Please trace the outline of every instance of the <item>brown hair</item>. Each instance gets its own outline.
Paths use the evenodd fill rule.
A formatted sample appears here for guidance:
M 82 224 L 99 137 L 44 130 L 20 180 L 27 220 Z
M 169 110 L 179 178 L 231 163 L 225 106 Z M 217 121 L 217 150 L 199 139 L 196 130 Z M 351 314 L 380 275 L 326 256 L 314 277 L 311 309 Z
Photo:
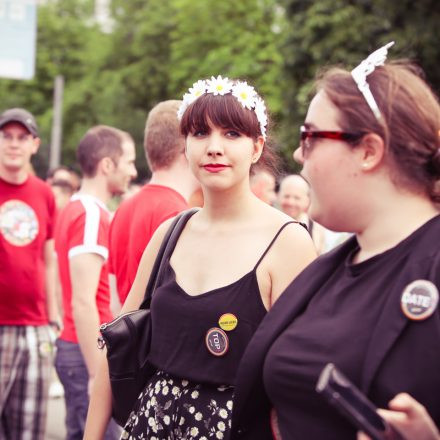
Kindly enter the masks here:
M 147 118 L 144 135 L 144 148 L 148 165 L 153 172 L 159 169 L 166 169 L 171 166 L 180 154 L 184 152 L 185 145 L 185 141 L 179 130 L 179 122 L 177 118 L 177 114 L 181 101 L 175 100 L 169 100 L 157 104 L 150 112 Z
M 320 74 L 316 83 L 317 90 L 323 90 L 332 102 L 339 110 L 341 115 L 340 124 L 342 129 L 348 131 L 373 132 L 379 134 L 384 140 L 386 148 L 386 156 L 391 172 L 391 177 L 395 183 L 411 190 L 425 192 L 434 203 L 440 203 L 440 105 L 438 99 L 423 78 L 422 70 L 407 60 L 401 60 L 388 63 L 380 67 L 367 77 L 368 84 L 382 114 L 383 120 L 379 122 L 366 102 L 349 72 L 338 68 L 333 68 Z
M 230 93 L 223 95 L 214 95 L 209 93 L 201 96 L 187 108 L 182 118 L 180 125 L 181 132 L 185 137 L 189 134 L 200 130 L 207 131 L 209 127 L 208 120 L 217 127 L 233 129 L 255 140 L 262 135 L 259 122 L 254 111 L 243 107 L 235 97 Z M 266 142 L 261 156 L 258 162 L 259 166 L 263 167 L 271 171 L 277 172 L 278 158 L 269 142 Z M 250 170 L 253 170 L 254 164 Z
M 132 138 L 128 133 L 110 126 L 100 125 L 90 128 L 79 143 L 77 150 L 77 159 L 84 175 L 88 177 L 93 177 L 96 175 L 98 163 L 105 157 L 110 157 L 116 165 L 123 152 L 122 147 L 122 143 L 127 140 L 133 142 Z

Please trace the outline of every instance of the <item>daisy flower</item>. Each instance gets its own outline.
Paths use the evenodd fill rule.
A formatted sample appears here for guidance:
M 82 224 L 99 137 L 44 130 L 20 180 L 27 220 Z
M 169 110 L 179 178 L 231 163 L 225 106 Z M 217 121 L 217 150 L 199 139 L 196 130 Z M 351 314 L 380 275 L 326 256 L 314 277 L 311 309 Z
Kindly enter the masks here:
M 254 87 L 250 86 L 245 82 L 237 82 L 232 89 L 232 95 L 236 97 L 238 101 L 242 104 L 242 106 L 250 110 L 254 107 L 255 103 L 256 93 Z
M 207 88 L 206 92 L 208 93 L 212 93 L 214 95 L 224 95 L 231 92 L 232 88 L 232 84 L 228 78 L 223 78 L 220 74 L 216 79 L 213 75 L 210 80 L 207 81 Z
M 204 94 L 206 92 L 207 86 L 206 81 L 202 80 L 200 80 L 193 84 L 193 85 L 189 90 L 189 95 L 193 96 L 195 100 L 196 99 L 200 96 Z
M 223 409 L 220 409 L 219 413 L 220 417 L 223 417 L 221 418 L 226 419 L 228 416 L 228 414 L 226 410 L 222 408 Z
M 254 110 L 256 114 L 258 120 L 260 124 L 260 129 L 263 137 L 266 139 L 266 128 L 268 121 L 267 115 L 266 112 L 266 108 L 263 100 L 259 97 L 257 97 L 255 101 L 255 108 Z

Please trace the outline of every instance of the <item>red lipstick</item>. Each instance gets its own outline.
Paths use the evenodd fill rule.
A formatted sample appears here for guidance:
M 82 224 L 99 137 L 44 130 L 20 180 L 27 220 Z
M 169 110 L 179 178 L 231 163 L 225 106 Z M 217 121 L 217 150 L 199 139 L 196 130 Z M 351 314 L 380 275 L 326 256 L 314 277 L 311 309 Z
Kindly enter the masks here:
M 228 166 L 223 164 L 207 164 L 202 167 L 205 169 L 205 170 L 211 173 L 217 173 L 222 171 L 227 168 L 228 168 Z

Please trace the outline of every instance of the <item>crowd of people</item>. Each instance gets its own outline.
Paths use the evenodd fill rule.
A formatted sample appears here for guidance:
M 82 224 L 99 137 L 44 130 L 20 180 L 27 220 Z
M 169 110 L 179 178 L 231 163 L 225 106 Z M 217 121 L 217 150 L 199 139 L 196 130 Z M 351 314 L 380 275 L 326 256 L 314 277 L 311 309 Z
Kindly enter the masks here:
M 302 167 L 301 174 L 277 176 L 278 159 L 269 139 L 271 124 L 263 97 L 246 81 L 219 76 L 197 81 L 180 100 L 163 101 L 150 110 L 145 126 L 144 149 L 151 179 L 123 200 L 113 214 L 107 206 L 111 198 L 126 193 L 136 175 L 134 142 L 129 133 L 103 124 L 89 128 L 77 146 L 77 160 L 82 176 L 64 165 L 49 172 L 45 183 L 31 173 L 31 161 L 41 142 L 34 115 L 17 107 L 0 114 L 0 439 L 43 439 L 53 364 L 64 390 L 67 439 L 323 439 L 366 439 L 366 435 L 314 391 L 323 366 L 333 362 L 379 409 L 380 415 L 406 440 L 439 440 L 440 410 L 440 307 L 440 103 L 414 64 L 401 60 L 386 62 L 388 45 L 373 53 L 352 71 L 332 67 L 320 72 L 293 157 Z M 200 207 L 187 222 L 165 266 L 151 303 L 152 339 L 149 360 L 156 370 L 145 384 L 123 428 L 111 418 L 112 399 L 106 355 L 96 347 L 100 324 L 140 307 L 159 247 L 175 215 L 193 206 Z

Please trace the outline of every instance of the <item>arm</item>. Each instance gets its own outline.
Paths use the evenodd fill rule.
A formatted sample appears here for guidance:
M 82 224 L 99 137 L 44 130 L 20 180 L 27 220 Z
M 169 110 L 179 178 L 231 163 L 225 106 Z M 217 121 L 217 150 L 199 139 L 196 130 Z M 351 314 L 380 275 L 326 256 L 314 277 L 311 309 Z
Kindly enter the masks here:
M 389 402 L 389 406 L 390 410 L 378 410 L 381 416 L 386 420 L 394 427 L 398 430 L 404 440 L 440 440 L 440 434 L 436 426 L 424 407 L 417 401 L 409 395 L 405 393 L 400 393 Z M 362 433 L 358 433 L 358 440 L 369 440 L 369 437 Z
M 72 290 L 72 309 L 79 345 L 86 364 L 90 380 L 94 377 L 96 373 L 98 363 L 99 355 L 96 345 L 100 323 L 98 310 L 96 302 L 96 297 L 101 271 L 104 261 L 103 257 L 94 253 L 84 253 L 75 256 L 69 259 L 69 267 Z
M 95 381 L 94 381 L 83 440 L 95 440 L 103 438 L 106 427 L 111 416 L 111 392 L 107 360 L 102 358 L 99 366 L 99 370 Z M 164 236 L 172 220 L 167 221 L 157 229 L 145 250 L 139 264 L 137 274 L 127 298 L 120 313 L 125 313 L 129 311 L 138 309 L 143 299 L 146 286 L 157 254 Z
M 317 256 L 314 244 L 308 233 L 303 227 L 296 224 L 292 224 L 287 226 L 282 232 L 274 246 L 274 251 L 268 261 L 270 263 L 269 272 L 271 281 L 270 302 L 271 307 L 282 293 L 298 274 L 314 260 Z
M 45 273 L 46 299 L 46 303 L 48 319 L 51 322 L 55 322 L 60 326 L 61 321 L 56 294 L 57 268 L 55 257 L 54 243 L 54 239 L 50 239 L 45 242 L 44 249 Z

